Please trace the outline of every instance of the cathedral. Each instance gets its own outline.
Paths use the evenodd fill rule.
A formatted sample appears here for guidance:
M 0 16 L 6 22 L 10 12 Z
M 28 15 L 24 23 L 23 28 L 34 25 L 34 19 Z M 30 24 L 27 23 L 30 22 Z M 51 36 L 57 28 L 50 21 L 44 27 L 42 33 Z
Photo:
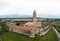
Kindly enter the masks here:
M 41 27 L 41 21 L 38 21 L 36 11 L 34 9 L 32 20 L 34 21 L 25 23 L 25 25 L 30 26 Z

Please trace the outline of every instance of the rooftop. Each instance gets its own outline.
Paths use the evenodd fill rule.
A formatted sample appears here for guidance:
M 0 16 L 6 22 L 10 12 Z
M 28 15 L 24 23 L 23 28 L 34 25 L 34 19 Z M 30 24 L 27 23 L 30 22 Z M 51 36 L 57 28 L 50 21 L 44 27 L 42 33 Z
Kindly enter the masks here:
M 32 27 L 24 26 L 14 26 L 14 28 L 17 28 L 27 30 L 37 30 L 38 28 L 31 26 Z

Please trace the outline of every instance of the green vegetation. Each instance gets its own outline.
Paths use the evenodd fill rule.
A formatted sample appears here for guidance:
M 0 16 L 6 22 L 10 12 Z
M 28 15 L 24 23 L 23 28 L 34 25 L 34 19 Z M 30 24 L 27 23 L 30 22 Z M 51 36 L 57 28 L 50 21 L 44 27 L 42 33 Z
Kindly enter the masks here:
M 53 23 L 55 24 L 53 25 L 60 26 L 60 21 L 54 21 Z
M 54 31 L 51 29 L 48 33 L 47 35 L 43 36 L 38 36 L 34 38 L 30 38 L 27 36 L 15 33 L 11 32 L 6 32 L 1 35 L 1 39 L 4 41 L 58 41 L 57 38 L 57 37 Z
M 55 28 L 56 28 L 59 33 L 60 31 L 60 21 L 54 21 L 53 23 L 55 24 L 53 24 Z
M 4 25 L 5 25 L 2 21 L 2 24 L 0 21 L 0 28 L 1 26 L 0 31 L 0 36 L 4 31 L 5 33 L 4 29 Z
M 5 32 L 0 35 L 0 38 L 4 41 L 58 41 L 57 37 L 54 31 L 52 30 L 54 29 L 52 29 L 48 32 L 49 33 L 44 36 L 36 36 L 35 38 L 31 38 L 27 36 L 20 34 L 12 32 Z M 3 23 L 0 24 L 4 29 L 5 24 Z
M 38 36 L 36 39 L 35 37 L 35 41 L 58 41 L 57 38 L 57 37 L 54 31 L 52 30 L 54 29 L 52 29 L 48 32 L 49 33 L 44 36 L 39 37 L 41 36 Z
M 5 24 L 4 22 L 0 22 L 0 25 L 4 30 Z
M 0 30 L 0 36 L 4 31 L 1 27 Z

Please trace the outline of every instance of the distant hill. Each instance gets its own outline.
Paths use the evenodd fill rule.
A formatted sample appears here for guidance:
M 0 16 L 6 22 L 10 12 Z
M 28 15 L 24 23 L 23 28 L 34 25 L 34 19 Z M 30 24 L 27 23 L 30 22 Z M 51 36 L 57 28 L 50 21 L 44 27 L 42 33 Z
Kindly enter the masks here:
M 11 14 L 9 15 L 0 15 L 0 18 L 27 18 L 32 16 L 27 15 L 23 15 L 15 14 Z

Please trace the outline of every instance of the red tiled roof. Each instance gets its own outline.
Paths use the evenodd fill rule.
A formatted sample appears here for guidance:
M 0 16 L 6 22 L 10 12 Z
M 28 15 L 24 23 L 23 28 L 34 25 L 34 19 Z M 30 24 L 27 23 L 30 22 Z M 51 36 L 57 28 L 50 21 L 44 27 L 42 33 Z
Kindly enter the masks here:
M 14 28 L 17 28 L 25 30 L 37 30 L 39 28 L 33 27 L 28 27 L 24 26 L 26 27 L 22 26 L 14 26 Z

